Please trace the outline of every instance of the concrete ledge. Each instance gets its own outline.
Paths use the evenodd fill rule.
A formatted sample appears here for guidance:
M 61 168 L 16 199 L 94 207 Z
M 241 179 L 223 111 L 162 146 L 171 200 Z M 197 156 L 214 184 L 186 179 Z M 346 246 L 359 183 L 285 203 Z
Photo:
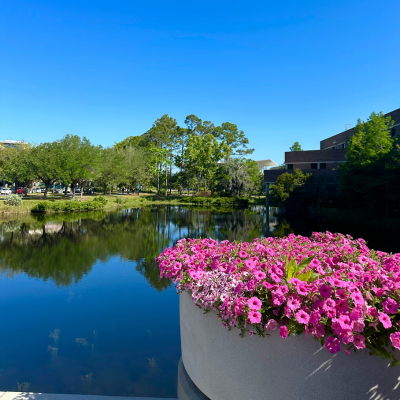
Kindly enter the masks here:
M 164 398 L 135 397 L 111 396 L 85 395 L 75 394 L 55 394 L 41 393 L 19 392 L 0 392 L 0 399 L 3 400 L 130 400 L 176 400 L 178 399 Z

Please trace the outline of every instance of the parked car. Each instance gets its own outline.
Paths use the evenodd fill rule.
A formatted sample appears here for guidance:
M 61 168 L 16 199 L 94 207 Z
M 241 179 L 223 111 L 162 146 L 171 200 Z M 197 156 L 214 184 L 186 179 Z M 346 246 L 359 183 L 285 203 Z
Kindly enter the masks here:
M 79 188 L 75 188 L 75 193 L 81 193 L 81 189 Z
M 0 195 L 8 195 L 12 193 L 11 190 L 12 189 L 6 188 L 2 188 L 0 193 L 2 194 Z
M 41 193 L 41 189 L 38 187 L 39 188 L 34 188 L 33 191 L 35 193 Z
M 45 191 L 45 188 L 41 188 L 40 191 L 41 189 L 41 193 L 45 193 L 46 189 Z
M 24 194 L 24 188 L 20 187 L 19 186 L 16 190 L 16 194 Z

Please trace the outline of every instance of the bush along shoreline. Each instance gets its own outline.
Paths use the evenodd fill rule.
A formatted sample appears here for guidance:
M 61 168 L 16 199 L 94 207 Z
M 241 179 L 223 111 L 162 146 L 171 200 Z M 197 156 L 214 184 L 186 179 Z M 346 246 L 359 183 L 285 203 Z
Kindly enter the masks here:
M 91 200 L 81 201 L 77 200 L 53 201 L 41 201 L 31 208 L 31 213 L 61 212 L 68 212 L 87 211 L 98 210 L 103 208 L 108 201 L 99 195 Z
M 305 333 L 306 338 L 311 335 L 332 354 L 342 350 L 349 355 L 354 351 L 366 348 L 373 354 L 392 361 L 393 367 L 399 363 L 395 355 L 395 349 L 400 349 L 399 303 L 400 275 L 400 254 L 390 254 L 369 249 L 363 239 L 354 240 L 350 235 L 326 233 L 313 233 L 311 238 L 292 235 L 281 238 L 256 239 L 251 243 L 229 242 L 210 239 L 181 239 L 173 248 L 168 248 L 157 257 L 161 277 L 167 277 L 176 283 L 178 291 L 190 291 L 195 304 L 206 312 L 216 311 L 224 327 L 230 330 L 236 326 L 242 334 L 265 336 L 276 328 L 284 340 L 290 335 Z

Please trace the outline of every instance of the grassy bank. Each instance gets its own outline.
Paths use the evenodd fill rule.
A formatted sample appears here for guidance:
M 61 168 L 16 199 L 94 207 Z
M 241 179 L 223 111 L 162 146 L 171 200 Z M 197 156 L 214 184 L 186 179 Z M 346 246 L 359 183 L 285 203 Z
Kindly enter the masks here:
M 39 194 L 33 194 L 28 196 L 23 197 L 22 205 L 18 207 L 6 205 L 3 201 L 0 201 L 0 216 L 4 217 L 10 215 L 24 213 L 46 213 L 69 212 L 83 212 L 93 210 L 98 210 L 111 211 L 123 208 L 129 208 L 142 207 L 152 205 L 174 205 L 191 206 L 214 207 L 245 207 L 250 205 L 261 204 L 265 204 L 265 198 L 256 198 L 248 199 L 232 197 L 217 197 L 211 196 L 207 197 L 193 196 L 157 196 L 145 194 L 140 196 L 134 195 L 120 195 L 116 194 L 103 196 L 84 196 L 82 199 L 77 196 L 76 201 L 58 194 L 50 194 L 46 200 Z

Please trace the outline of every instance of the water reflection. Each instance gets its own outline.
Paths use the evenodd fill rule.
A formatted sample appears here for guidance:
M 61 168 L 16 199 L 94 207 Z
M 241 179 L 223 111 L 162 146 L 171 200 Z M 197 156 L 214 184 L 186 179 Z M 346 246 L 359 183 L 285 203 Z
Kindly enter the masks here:
M 265 208 L 261 207 L 249 209 L 215 213 L 211 211 L 192 210 L 179 207 L 155 207 L 148 210 L 131 209 L 116 213 L 96 213 L 87 218 L 79 218 L 75 216 L 38 216 L 26 221 L 11 221 L 3 224 L 3 239 L 0 245 L 0 269 L 8 274 L 23 272 L 31 277 L 54 281 L 59 286 L 69 286 L 77 283 L 90 272 L 94 264 L 99 260 L 104 263 L 114 256 L 118 256 L 125 261 L 135 261 L 137 270 L 146 278 L 150 285 L 160 291 L 170 286 L 170 280 L 159 278 L 159 270 L 154 260 L 163 249 L 183 237 L 211 237 L 221 240 L 250 240 L 263 234 L 265 223 Z M 66 301 L 70 302 L 75 294 L 71 291 Z

